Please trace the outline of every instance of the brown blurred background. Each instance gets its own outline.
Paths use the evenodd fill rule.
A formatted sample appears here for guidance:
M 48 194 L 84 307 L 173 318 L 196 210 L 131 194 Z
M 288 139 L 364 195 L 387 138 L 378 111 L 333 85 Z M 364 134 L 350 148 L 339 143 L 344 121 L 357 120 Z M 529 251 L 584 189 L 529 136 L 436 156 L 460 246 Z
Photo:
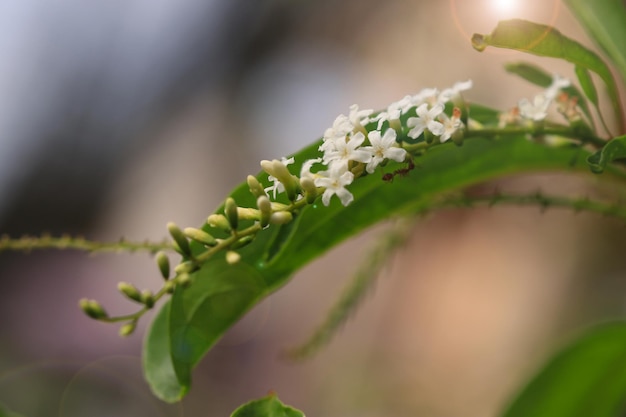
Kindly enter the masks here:
M 455 81 L 474 80 L 468 99 L 504 110 L 537 93 L 538 89 L 503 72 L 502 63 L 524 59 L 573 78 L 571 66 L 504 51 L 474 52 L 468 38 L 473 32 L 489 33 L 500 18 L 520 17 L 554 25 L 589 47 L 591 43 L 565 6 L 553 1 L 317 0 L 131 0 L 106 2 L 6 0 L 0 3 L 0 234 L 71 233 L 101 240 L 164 238 L 168 220 L 184 226 L 199 225 L 233 186 L 258 169 L 258 160 L 283 156 L 316 139 L 352 102 L 374 110 L 425 87 L 450 87 Z M 97 298 L 116 315 L 133 309 L 114 289 L 121 279 L 146 289 L 160 286 L 158 271 L 149 255 L 87 255 L 72 252 L 0 253 L 0 402 L 29 417 L 118 416 L 227 416 L 239 404 L 274 389 L 284 401 L 304 410 L 308 416 L 343 417 L 495 417 L 522 382 L 556 349 L 588 324 L 624 315 L 624 226 L 618 221 L 553 209 L 541 214 L 537 208 L 446 210 L 418 223 L 408 246 L 395 255 L 366 302 L 327 348 L 310 361 L 295 364 L 279 359 L 279 352 L 304 340 L 322 318 L 385 226 L 348 242 L 298 273 L 292 282 L 253 311 L 207 356 L 195 373 L 193 389 L 181 405 L 168 406 L 153 398 L 141 376 L 139 354 L 147 320 L 131 339 L 119 339 L 116 327 L 90 321 L 76 308 L 79 297 Z M 551 174 L 504 180 L 497 186 L 512 190 L 541 190 L 586 195 L 593 186 L 592 180 Z

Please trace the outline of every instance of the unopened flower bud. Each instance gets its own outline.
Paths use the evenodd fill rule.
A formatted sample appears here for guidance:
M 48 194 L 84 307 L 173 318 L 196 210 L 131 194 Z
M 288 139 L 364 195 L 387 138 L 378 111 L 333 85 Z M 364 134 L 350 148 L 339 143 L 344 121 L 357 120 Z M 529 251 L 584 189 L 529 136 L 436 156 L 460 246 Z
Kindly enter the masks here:
M 169 279 L 170 269 L 170 265 L 168 256 L 163 252 L 158 252 L 156 255 L 156 259 L 160 272 L 164 279 Z
M 170 294 L 173 293 L 176 286 L 176 282 L 174 280 L 170 280 L 165 283 L 164 287 L 163 287 L 166 292 Z
M 230 224 L 229 223 L 225 216 L 220 214 L 211 214 L 207 219 L 207 224 L 212 227 L 220 229 L 227 232 L 231 230 Z
M 183 233 L 189 238 L 196 241 L 208 246 L 213 246 L 217 245 L 216 239 L 211 235 L 203 230 L 189 227 L 184 229 Z
M 178 226 L 171 221 L 167 226 L 169 232 L 172 237 L 180 250 L 180 253 L 184 256 L 191 256 L 191 250 L 188 241 Z
M 131 284 L 124 282 L 119 282 L 118 285 L 118 290 L 127 297 L 132 300 L 138 302 L 142 302 L 141 295 L 139 291 L 136 287 Z
M 191 277 L 189 274 L 185 273 L 180 273 L 176 278 L 176 283 L 182 287 L 186 287 L 190 285 L 191 283 Z
M 299 185 L 299 181 L 295 176 L 290 173 L 288 169 L 284 163 L 278 160 L 272 160 L 272 169 L 274 173 L 274 177 L 283 184 L 286 194 L 290 201 L 295 201 L 297 197 Z
M 149 290 L 143 290 L 141 293 L 141 300 L 144 305 L 148 308 L 152 308 L 154 305 L 154 297 L 151 291 Z
M 123 325 L 122 325 L 119 331 L 119 335 L 123 337 L 125 337 L 131 335 L 134 331 L 136 327 L 136 321 L 132 321 Z
M 258 210 L 251 208 L 249 208 L 237 207 L 237 214 L 239 219 L 246 220 L 259 220 L 260 216 L 260 214 Z
M 274 212 L 270 217 L 270 224 L 285 224 L 290 222 L 293 218 L 291 212 L 285 211 L 281 211 L 279 212 Z
M 197 267 L 195 263 L 191 261 L 186 261 L 179 264 L 175 267 L 175 270 L 176 274 L 186 273 L 190 273 L 197 269 Z
M 318 195 L 317 188 L 312 178 L 305 177 L 300 179 L 300 184 L 305 194 L 306 202 L 312 205 Z
M 260 214 L 260 224 L 262 228 L 266 227 L 269 223 L 272 212 L 272 206 L 270 201 L 267 196 L 260 196 L 257 200 L 257 206 L 259 210 Z
M 103 308 L 98 302 L 94 300 L 89 300 L 84 298 L 79 301 L 79 305 L 82 310 L 90 317 L 94 319 L 101 319 L 109 317 Z
M 226 259 L 227 263 L 232 265 L 237 263 L 239 262 L 241 258 L 240 254 L 234 251 L 228 251 L 226 254 Z
M 238 226 L 238 222 L 237 205 L 234 199 L 230 197 L 228 197 L 225 202 L 224 213 L 230 225 L 231 229 L 236 230 Z
M 247 183 L 250 191 L 256 198 L 258 198 L 262 196 L 267 196 L 266 192 L 265 192 L 263 187 L 256 177 L 252 176 L 253 175 L 248 175 L 247 179 Z

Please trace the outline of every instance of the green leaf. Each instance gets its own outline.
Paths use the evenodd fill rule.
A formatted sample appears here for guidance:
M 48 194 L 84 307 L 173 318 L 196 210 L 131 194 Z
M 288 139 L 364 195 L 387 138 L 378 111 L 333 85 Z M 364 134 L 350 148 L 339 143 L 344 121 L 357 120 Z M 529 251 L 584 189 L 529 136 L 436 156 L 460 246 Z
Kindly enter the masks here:
M 626 38 L 626 8 L 623 0 L 565 0 L 565 2 L 576 17 L 580 21 L 587 32 L 591 37 L 601 48 L 613 62 L 621 75 L 625 83 L 626 81 L 626 48 L 624 48 L 624 41 Z
M 552 77 L 548 72 L 533 64 L 525 62 L 518 62 L 505 64 L 505 70 L 510 73 L 517 75 L 530 82 L 541 87 L 546 88 L 550 86 L 552 82 Z M 574 86 L 570 85 L 571 86 L 561 89 L 571 97 L 578 99 L 578 105 L 585 115 L 593 128 L 593 119 L 588 106 L 586 97 Z
M 241 406 L 232 413 L 231 417 L 305 417 L 304 413 L 289 406 L 284 405 L 275 395 L 271 394 L 270 395 L 261 399 L 255 400 Z
M 601 326 L 594 329 L 556 355 L 526 387 L 503 415 L 503 417 L 616 417 L 623 416 L 626 408 L 626 323 L 620 322 Z
M 626 158 L 626 135 L 617 137 L 608 142 L 602 149 L 589 156 L 587 159 L 591 171 L 598 174 L 603 172 L 609 162 L 619 159 Z
M 585 151 L 577 147 L 548 147 L 529 141 L 523 136 L 492 140 L 470 137 L 461 148 L 449 143 L 434 147 L 416 161 L 417 167 L 403 177 L 399 177 L 392 183 L 384 182 L 380 173 L 362 177 L 349 186 L 355 201 L 346 208 L 335 198 L 327 208 L 319 203 L 304 207 L 290 224 L 280 227 L 272 226 L 260 232 L 250 244 L 240 249 L 241 261 L 234 265 L 228 265 L 220 253 L 206 262 L 200 270 L 192 274 L 193 284 L 184 290 L 178 289 L 156 318 L 147 336 L 144 348 L 144 364 L 146 377 L 156 395 L 169 402 L 178 401 L 189 390 L 192 369 L 232 324 L 262 299 L 285 284 L 296 271 L 337 244 L 380 221 L 399 214 L 414 213 L 442 194 L 509 174 L 541 170 L 588 170 L 584 161 Z M 299 173 L 302 162 L 319 156 L 318 148 L 321 142 L 317 142 L 294 155 L 296 163 L 290 166 L 292 172 Z M 253 207 L 256 201 L 245 183 L 235 189 L 231 195 L 240 206 Z M 477 107 L 477 112 L 486 123 L 497 114 L 491 110 L 492 118 L 487 117 L 489 109 Z M 391 162 L 384 170 L 390 171 L 406 165 Z M 264 185 L 268 183 L 266 174 L 259 174 L 258 178 Z M 192 250 L 197 252 L 200 248 L 192 243 Z
M 12 412 L 7 409 L 0 403 L 0 417 L 23 417 L 21 416 L 23 415 Z
M 622 107 L 616 84 L 608 67 L 596 53 L 589 50 L 576 41 L 565 36 L 552 27 L 519 19 L 500 21 L 494 31 L 488 35 L 473 34 L 472 44 L 475 49 L 482 51 L 489 46 L 518 50 L 536 55 L 566 60 L 581 68 L 594 72 L 599 75 L 608 88 L 608 93 L 615 111 L 616 119 L 623 125 Z

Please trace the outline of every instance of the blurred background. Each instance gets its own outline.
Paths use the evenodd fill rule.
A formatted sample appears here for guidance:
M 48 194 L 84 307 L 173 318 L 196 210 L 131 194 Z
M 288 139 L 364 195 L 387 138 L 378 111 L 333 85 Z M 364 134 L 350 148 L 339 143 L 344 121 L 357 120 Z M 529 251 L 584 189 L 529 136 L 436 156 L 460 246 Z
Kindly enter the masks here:
M 258 160 L 284 156 L 313 141 L 352 103 L 375 109 L 427 87 L 444 88 L 468 79 L 475 81 L 467 99 L 504 110 L 537 93 L 537 88 L 504 73 L 502 63 L 525 59 L 573 79 L 573 68 L 558 62 L 493 49 L 479 54 L 470 47 L 471 33 L 489 33 L 500 19 L 519 17 L 553 25 L 590 47 L 591 43 L 565 6 L 556 1 L 434 0 L 314 0 L 134 0 L 95 2 L 72 0 L 3 0 L 0 4 L 0 234 L 68 233 L 98 240 L 162 240 L 169 220 L 184 226 L 198 226 L 234 186 L 259 169 Z M 80 297 L 97 298 L 116 316 L 134 308 L 116 292 L 117 281 L 129 281 L 141 288 L 159 288 L 161 278 L 149 255 L 88 255 L 74 252 L 0 253 L 0 402 L 28 417 L 121 416 L 226 416 L 240 404 L 275 390 L 283 400 L 313 416 L 338 417 L 476 417 L 495 416 L 519 387 L 549 355 L 588 324 L 624 315 L 624 226 L 618 221 L 553 209 L 495 208 L 444 211 L 419 222 L 407 247 L 394 256 L 364 305 L 326 349 L 305 363 L 290 363 L 278 357 L 283 350 L 304 341 L 318 323 L 385 226 L 353 239 L 304 269 L 291 283 L 257 307 L 216 346 L 195 371 L 193 389 L 181 405 L 165 405 L 154 398 L 142 379 L 139 354 L 148 317 L 131 338 L 119 339 L 116 326 L 90 321 L 76 306 Z M 497 185 L 508 190 L 550 190 L 582 195 L 589 193 L 590 179 L 551 174 L 509 179 Z

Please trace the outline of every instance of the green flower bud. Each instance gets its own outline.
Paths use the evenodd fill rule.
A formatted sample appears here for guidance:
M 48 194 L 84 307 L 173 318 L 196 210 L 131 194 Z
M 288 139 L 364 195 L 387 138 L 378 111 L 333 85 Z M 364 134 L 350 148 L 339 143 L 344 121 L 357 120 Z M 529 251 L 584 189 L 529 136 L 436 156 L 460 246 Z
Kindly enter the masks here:
M 170 280 L 165 283 L 164 288 L 165 291 L 170 294 L 173 293 L 176 286 L 176 282 L 174 280 Z
M 260 196 L 257 200 L 257 206 L 259 210 L 260 214 L 260 224 L 263 228 L 269 225 L 270 219 L 272 212 L 272 206 L 270 201 L 267 196 Z
M 300 179 L 300 184 L 305 194 L 306 202 L 309 204 L 313 204 L 315 200 L 318 195 L 317 188 L 312 178 L 305 177 Z
M 289 206 L 285 204 L 275 202 L 271 202 L 271 205 L 272 211 L 283 211 L 287 209 L 288 209 Z
M 120 330 L 119 331 L 119 335 L 123 337 L 127 337 L 133 333 L 136 327 L 136 322 L 132 321 L 121 326 Z
M 218 214 L 211 214 L 207 219 L 207 224 L 212 227 L 220 229 L 224 231 L 229 232 L 231 229 L 230 225 L 228 221 L 224 215 Z
M 299 188 L 299 182 L 297 178 L 289 172 L 288 168 L 282 162 L 277 160 L 272 160 L 272 168 L 274 172 L 274 177 L 280 181 L 283 185 L 285 189 L 286 194 L 290 201 L 295 201 L 297 197 Z
M 127 297 L 132 300 L 138 302 L 143 302 L 139 291 L 136 287 L 131 284 L 124 282 L 119 282 L 118 285 L 118 290 Z
M 291 212 L 285 211 L 281 211 L 279 212 L 274 212 L 270 217 L 270 224 L 284 224 L 289 223 L 293 218 L 293 214 L 292 216 Z
M 162 275 L 165 280 L 169 279 L 170 269 L 170 265 L 168 256 L 163 252 L 158 252 L 156 255 L 156 260 L 160 271 Z
M 148 308 L 152 308 L 154 305 L 154 297 L 151 291 L 149 290 L 143 290 L 141 293 L 141 300 L 144 305 Z
M 107 318 L 108 316 L 104 309 L 98 302 L 94 300 L 89 300 L 84 298 L 79 301 L 79 307 L 90 317 L 94 319 L 100 319 Z
M 180 253 L 184 256 L 191 256 L 191 250 L 188 241 L 178 226 L 172 222 L 168 222 L 167 227 L 169 232 L 172 237 L 180 250 Z
M 257 198 L 261 197 L 262 196 L 267 196 L 263 187 L 256 177 L 252 176 L 253 175 L 248 175 L 247 179 L 247 183 L 249 187 L 250 192 Z
M 179 264 L 175 267 L 175 270 L 176 274 L 189 273 L 194 272 L 197 268 L 197 267 L 195 263 L 191 261 L 186 261 Z
M 237 215 L 239 219 L 246 220 L 259 220 L 260 218 L 260 214 L 258 210 L 251 208 L 249 208 L 237 207 Z
M 176 278 L 176 283 L 184 288 L 185 287 L 189 286 L 191 283 L 191 277 L 189 274 L 185 273 L 180 273 Z
M 228 197 L 225 202 L 224 213 L 232 229 L 236 230 L 238 226 L 238 220 L 237 207 L 236 203 L 234 199 L 230 197 Z
M 234 251 L 228 251 L 226 254 L 226 259 L 227 263 L 232 265 L 237 263 L 239 262 L 241 258 L 240 254 Z
M 189 227 L 184 229 L 183 233 L 189 238 L 196 241 L 208 246 L 213 246 L 217 245 L 217 241 L 213 236 L 206 232 L 202 230 L 194 228 Z

